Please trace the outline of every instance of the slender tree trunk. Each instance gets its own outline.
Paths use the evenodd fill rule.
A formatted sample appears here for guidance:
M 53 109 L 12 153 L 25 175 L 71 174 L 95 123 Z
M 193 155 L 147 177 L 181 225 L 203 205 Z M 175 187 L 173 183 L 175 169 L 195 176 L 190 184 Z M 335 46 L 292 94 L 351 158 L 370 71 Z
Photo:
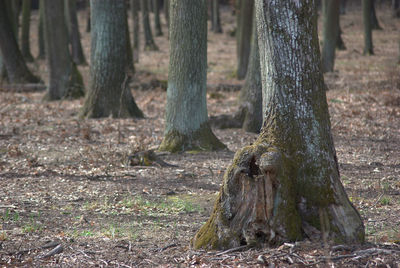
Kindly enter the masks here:
M 397 18 L 400 17 L 400 0 L 392 0 L 392 7 L 393 13 L 393 17 Z
M 46 52 L 48 69 L 49 69 L 49 85 L 44 100 L 57 100 L 65 98 L 78 98 L 84 95 L 83 82 L 81 75 L 71 57 L 68 45 L 69 44 L 67 28 L 65 24 L 64 9 L 63 0 L 44 0 L 44 31 Z
M 45 50 L 44 31 L 44 0 L 40 0 L 39 5 L 39 14 L 38 33 L 38 51 L 39 49 L 38 59 L 45 59 Z
M 86 60 L 83 51 L 81 41 L 81 39 L 77 17 L 76 0 L 65 0 L 66 13 L 66 20 L 67 26 L 69 33 L 71 45 L 71 55 L 74 62 L 79 65 L 87 65 Z
M 10 19 L 13 29 L 15 37 L 16 38 L 18 44 L 19 28 L 19 16 L 21 9 L 21 0 L 2 0 L 10 3 L 9 4 L 8 10 L 10 15 L 11 13 Z
M 170 0 L 170 58 L 168 78 L 167 100 L 166 111 L 166 122 L 164 138 L 158 150 L 174 152 L 193 150 L 214 150 L 226 148 L 215 136 L 209 127 L 206 100 L 207 38 L 207 5 L 205 0 Z
M 133 58 L 135 63 L 139 62 L 139 46 L 140 40 L 139 29 L 139 11 L 140 5 L 139 0 L 130 0 L 131 12 L 132 12 L 133 32 Z
M 336 43 L 336 48 L 340 50 L 346 50 L 346 47 L 342 38 L 342 31 L 341 29 L 339 19 L 338 22 L 338 29 L 339 29 L 338 31 Z
M 164 0 L 164 4 L 163 9 L 164 7 L 164 13 L 167 24 L 168 30 L 169 28 L 169 7 L 170 3 L 169 5 L 170 0 Z
M 30 24 L 31 4 L 31 0 L 23 0 L 22 9 L 22 19 L 21 40 L 21 52 L 26 61 L 31 62 L 33 61 L 33 57 L 30 51 L 30 44 L 29 40 L 30 36 L 29 37 L 30 29 Z
M 339 4 L 340 0 L 322 0 L 323 20 L 323 35 L 322 58 L 322 72 L 331 72 L 334 70 L 335 52 L 338 38 L 339 30 L 338 25 L 339 27 Z
M 160 21 L 159 8 L 159 0 L 153 0 L 154 15 L 154 19 L 155 35 L 157 36 L 161 36 L 163 35 Z
M 1 50 L 0 52 L 0 85 L 5 81 L 9 80 L 8 79 L 6 69 L 4 62 L 4 61 L 1 55 Z
M 375 0 L 371 0 L 372 4 L 371 5 L 371 19 L 372 29 L 375 30 L 382 30 L 382 28 L 379 24 L 376 14 L 375 2 L 376 2 Z
M 362 0 L 363 19 L 364 31 L 364 55 L 372 55 L 374 54 L 373 50 L 372 33 L 371 13 L 372 5 L 372 0 Z
M 0 1 L 0 48 L 2 59 L 6 68 L 8 77 L 10 83 L 38 83 L 40 80 L 30 72 L 20 51 L 13 31 L 11 21 L 8 15 L 5 1 Z
M 126 69 L 127 33 L 127 24 L 125 16 L 126 6 L 124 0 L 90 0 L 92 18 L 91 25 L 92 34 L 90 69 L 90 86 L 80 115 L 83 117 L 96 118 L 112 116 L 113 117 L 143 117 L 143 113 L 138 108 L 129 89 L 129 76 Z
M 223 33 L 220 20 L 220 13 L 219 4 L 219 0 L 211 0 L 212 8 L 211 6 L 212 12 L 211 11 L 212 16 L 211 21 L 212 27 L 212 31 L 216 33 Z
M 142 13 L 142 22 L 145 39 L 145 45 L 144 49 L 149 51 L 153 51 L 158 50 L 158 48 L 154 42 L 154 41 L 150 25 L 148 6 L 147 0 L 140 0 L 140 5 Z
M 135 71 L 134 64 L 133 54 L 131 42 L 130 37 L 129 25 L 128 20 L 128 10 L 126 10 L 125 13 L 125 21 L 126 25 L 125 30 L 126 28 L 126 39 L 125 39 L 127 43 L 126 46 L 127 51 L 126 54 L 127 59 L 126 63 L 127 65 L 126 67 L 128 72 L 132 75 L 133 75 Z
M 238 21 L 236 35 L 237 33 L 237 57 L 238 61 L 237 70 L 237 79 L 244 79 L 246 75 L 249 60 L 250 48 L 251 32 L 252 20 L 253 14 L 254 0 L 241 0 L 240 5 L 237 16 L 238 16 L 237 23 Z
M 347 0 L 340 0 L 340 14 L 342 15 L 346 14 L 346 10 Z
M 91 30 L 91 10 L 90 5 L 89 3 L 89 8 L 87 8 L 86 15 L 86 32 L 88 32 L 88 34 Z M 90 4 L 90 1 L 89 2 Z
M 362 243 L 364 239 L 364 227 L 360 216 L 349 200 L 339 179 L 338 165 L 330 129 L 330 123 L 323 76 L 320 67 L 320 57 L 317 33 L 317 17 L 312 0 L 294 1 L 268 0 L 256 0 L 256 6 L 263 92 L 266 102 L 264 124 L 260 135 L 253 145 L 245 147 L 237 152 L 232 164 L 227 169 L 221 189 L 210 218 L 198 232 L 192 241 L 193 248 L 229 248 L 244 245 L 257 246 L 266 244 L 272 246 L 288 241 L 297 241 L 309 236 L 311 240 L 339 243 Z

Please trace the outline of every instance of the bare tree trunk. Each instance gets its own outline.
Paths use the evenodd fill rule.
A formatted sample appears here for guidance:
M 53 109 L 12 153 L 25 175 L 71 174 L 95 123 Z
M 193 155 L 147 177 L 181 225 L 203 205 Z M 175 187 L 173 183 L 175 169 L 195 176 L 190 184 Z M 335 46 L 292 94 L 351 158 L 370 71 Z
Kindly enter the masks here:
M 332 72 L 334 69 L 335 54 L 338 37 L 339 31 L 339 0 L 322 0 L 323 20 L 323 35 L 322 58 L 322 72 Z
M 211 0 L 212 7 L 211 8 L 212 12 L 210 13 L 212 14 L 211 21 L 212 26 L 211 28 L 213 32 L 217 33 L 221 33 L 223 32 L 222 30 L 220 18 L 219 0 Z
M 154 21 L 155 35 L 157 36 L 161 36 L 163 35 L 160 21 L 159 8 L 159 0 L 153 0 L 154 16 Z
M 44 0 L 40 0 L 39 5 L 39 14 L 38 33 L 38 51 L 39 49 L 38 59 L 45 59 L 45 49 L 44 30 L 44 11 L 43 13 L 44 7 Z
M 30 51 L 30 42 L 29 38 L 30 28 L 30 24 L 31 4 L 31 0 L 23 0 L 22 11 L 22 19 L 21 40 L 21 52 L 26 61 L 31 62 L 33 61 L 33 57 Z
M 364 55 L 372 55 L 374 54 L 373 50 L 372 33 L 371 13 L 372 5 L 372 0 L 362 0 L 363 19 L 364 31 Z
M 140 4 L 142 15 L 142 22 L 145 39 L 145 45 L 144 49 L 149 51 L 153 51 L 158 50 L 158 48 L 155 43 L 153 37 L 150 25 L 149 15 L 148 8 L 148 4 L 146 0 L 140 0 Z
M 140 40 L 139 29 L 139 11 L 140 5 L 139 0 L 130 0 L 131 10 L 132 14 L 133 30 L 133 58 L 135 63 L 139 62 L 139 46 Z
M 375 30 L 382 30 L 382 28 L 379 24 L 376 14 L 375 2 L 377 2 L 374 0 L 370 0 L 372 1 L 371 8 L 371 19 L 372 29 Z
M 69 33 L 71 45 L 71 53 L 73 61 L 78 65 L 87 65 L 86 60 L 82 48 L 81 39 L 77 17 L 76 0 L 65 0 L 66 16 L 66 22 Z
M 254 0 L 240 0 L 240 6 L 237 15 L 238 16 L 237 21 L 237 29 L 236 33 L 237 43 L 237 56 L 238 60 L 237 71 L 237 79 L 244 79 L 246 75 L 249 60 L 250 48 L 251 32 L 252 20 L 253 14 Z

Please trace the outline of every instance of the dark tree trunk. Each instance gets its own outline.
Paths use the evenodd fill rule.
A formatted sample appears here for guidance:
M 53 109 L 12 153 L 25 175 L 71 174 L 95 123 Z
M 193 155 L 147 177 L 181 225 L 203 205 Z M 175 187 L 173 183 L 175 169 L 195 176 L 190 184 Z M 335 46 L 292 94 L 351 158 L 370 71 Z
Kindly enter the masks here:
M 373 50 L 372 31 L 371 14 L 372 4 L 372 0 L 362 0 L 363 19 L 364 33 L 364 55 L 372 55 L 374 54 Z
M 320 67 L 320 57 L 317 33 L 317 18 L 312 0 L 294 1 L 268 0 L 257 0 L 256 6 L 263 92 L 266 102 L 264 123 L 260 135 L 253 145 L 245 147 L 237 152 L 233 161 L 226 171 L 221 189 L 210 218 L 197 233 L 192 241 L 193 248 L 208 248 L 221 249 L 235 247 L 242 245 L 257 246 L 267 245 L 274 246 L 287 241 L 298 241 L 306 237 L 321 242 L 331 241 L 335 243 L 362 243 L 364 239 L 364 226 L 360 216 L 349 200 L 340 181 L 337 160 L 330 129 L 330 121 L 323 77 Z
M 38 59 L 45 59 L 45 49 L 44 30 L 44 11 L 43 13 L 44 7 L 44 0 L 40 0 L 39 7 L 39 14 L 38 33 L 38 51 L 39 49 Z
M 0 85 L 5 81 L 9 80 L 8 79 L 6 69 L 3 58 L 2 59 L 1 53 L 1 49 L 0 51 Z
M 86 32 L 88 32 L 88 34 L 91 30 L 91 11 L 90 4 L 89 5 L 88 9 L 87 7 L 86 16 Z M 88 2 L 90 3 L 90 1 Z
M 393 13 L 393 17 L 397 18 L 400 17 L 400 0 L 392 0 L 392 7 Z
M 323 20 L 323 35 L 322 58 L 322 72 L 332 72 L 334 69 L 335 54 L 338 37 L 339 31 L 339 4 L 340 0 L 322 0 Z
M 206 100 L 207 50 L 207 7 L 206 0 L 170 0 L 170 61 L 169 65 L 165 130 L 163 140 L 158 150 L 174 152 L 193 150 L 217 150 L 225 147 L 216 137 L 209 127 Z
M 30 72 L 20 51 L 16 40 L 10 19 L 6 11 L 7 10 L 5 1 L 0 1 L 0 49 L 2 58 L 4 62 L 5 67 L 7 71 L 8 78 L 10 83 L 36 83 L 40 81 L 39 79 Z
M 160 10 L 159 4 L 159 0 L 153 0 L 154 16 L 154 21 L 155 35 L 157 36 L 161 36 L 163 35 L 160 21 L 159 8 Z
M 240 4 L 239 9 L 237 15 L 237 28 L 236 32 L 237 44 L 237 57 L 238 61 L 237 70 L 237 79 L 244 79 L 246 75 L 249 60 L 250 48 L 250 44 L 252 29 L 251 31 L 252 24 L 253 10 L 254 4 L 254 0 L 239 0 Z
M 145 39 L 145 45 L 144 49 L 147 51 L 153 51 L 158 50 L 158 48 L 154 42 L 154 41 L 150 24 L 147 0 L 140 0 L 140 6 L 142 14 L 142 22 Z
M 44 0 L 44 31 L 46 52 L 48 69 L 49 69 L 49 85 L 44 99 L 49 100 L 57 100 L 65 98 L 78 98 L 84 95 L 83 82 L 81 75 L 71 57 L 68 46 L 69 42 L 67 28 L 65 24 L 64 9 L 63 0 Z
M 382 30 L 381 26 L 380 26 L 376 15 L 375 0 L 371 0 L 372 4 L 371 5 L 371 19 L 372 29 L 375 30 Z
M 220 20 L 220 13 L 219 4 L 219 0 L 211 0 L 211 11 L 212 9 L 211 16 L 211 28 L 213 32 L 218 33 L 223 33 Z
M 129 89 L 129 76 L 126 70 L 126 64 L 127 39 L 126 29 L 127 25 L 125 17 L 126 7 L 124 0 L 91 0 L 90 4 L 92 17 L 91 25 L 92 35 L 90 69 L 90 85 L 81 114 L 82 117 L 96 118 L 112 116 L 116 118 L 121 117 L 143 117 L 143 113 L 138 108 Z
M 21 40 L 21 52 L 23 56 L 26 61 L 31 62 L 33 61 L 33 57 L 30 51 L 30 24 L 31 4 L 31 0 L 23 0 L 22 9 L 22 19 Z
M 83 51 L 81 41 L 81 39 L 77 17 L 76 0 L 65 0 L 66 6 L 65 4 L 66 10 L 66 21 L 69 33 L 71 45 L 71 52 L 72 58 L 74 62 L 75 63 L 79 65 L 87 65 L 86 60 Z
M 170 0 L 164 0 L 164 6 L 163 6 L 165 18 L 166 19 L 168 30 L 169 28 L 169 4 Z
M 340 14 L 342 15 L 346 14 L 346 10 L 347 0 L 340 0 Z
M 346 47 L 342 38 L 342 31 L 340 26 L 340 22 L 338 19 L 338 29 L 339 29 L 337 34 L 336 47 L 337 49 L 342 50 L 346 50 Z
M 139 30 L 139 11 L 140 5 L 139 0 L 130 0 L 131 12 L 132 12 L 133 32 L 133 58 L 135 63 L 139 62 L 139 47 L 140 39 Z
M 131 42 L 130 37 L 129 25 L 128 20 L 128 10 L 126 10 L 124 19 L 125 17 L 126 28 L 125 26 L 126 32 L 126 39 L 125 39 L 127 43 L 126 46 L 127 51 L 126 53 L 127 59 L 126 63 L 127 73 L 128 71 L 130 75 L 133 75 L 135 70 L 134 65 L 133 54 Z
M 9 3 L 8 11 L 11 16 L 9 17 L 12 25 L 15 37 L 16 38 L 18 44 L 19 28 L 19 17 L 22 5 L 21 0 L 2 0 L 4 1 L 8 1 Z

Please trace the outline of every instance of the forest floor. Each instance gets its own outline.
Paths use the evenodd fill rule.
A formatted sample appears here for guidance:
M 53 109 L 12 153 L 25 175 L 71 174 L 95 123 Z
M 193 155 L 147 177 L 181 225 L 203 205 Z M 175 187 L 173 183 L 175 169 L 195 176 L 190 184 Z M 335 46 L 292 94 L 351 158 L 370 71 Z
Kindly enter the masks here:
M 398 44 L 400 21 L 392 18 L 387 7 L 378 8 L 378 18 L 383 30 L 373 32 L 375 56 L 362 56 L 363 43 L 361 13 L 350 7 L 350 11 L 340 18 L 346 50 L 337 52 L 336 71 L 325 76 L 328 87 L 327 95 L 334 139 L 340 165 L 341 179 L 349 197 L 364 219 L 367 244 L 360 246 L 336 247 L 306 240 L 282 245 L 278 248 L 240 249 L 231 252 L 195 251 L 189 248 L 190 240 L 208 218 L 225 171 L 236 150 L 253 142 L 256 136 L 238 129 L 213 130 L 218 137 L 229 149 L 224 151 L 214 152 L 167 154 L 162 156 L 163 160 L 179 167 L 130 166 L 127 157 L 137 150 L 156 149 L 163 136 L 166 93 L 157 81 L 167 80 L 168 58 L 168 42 L 165 36 L 154 38 L 160 50 L 155 52 L 141 52 L 132 91 L 137 103 L 146 115 L 145 119 L 115 119 L 111 118 L 78 120 L 77 115 L 84 99 L 42 102 L 43 92 L 22 93 L 0 90 L 0 266 L 79 266 L 83 267 L 106 266 L 131 267 L 156 266 L 255 266 L 344 267 L 389 267 L 400 267 L 400 73 Z M 223 7 L 222 17 L 224 34 L 209 33 L 208 82 L 211 86 L 207 96 L 209 115 L 234 113 L 238 107 L 236 101 L 237 91 L 216 90 L 215 85 L 240 85 L 244 82 L 235 79 L 235 39 L 227 33 L 234 28 L 235 19 L 228 8 Z M 45 63 L 39 61 L 29 66 L 46 81 L 48 75 Z M 89 35 L 84 30 L 84 12 L 80 16 L 85 52 L 89 62 Z M 37 13 L 33 13 L 32 44 L 36 44 Z M 90 67 L 79 67 L 87 84 Z M 37 56 L 37 48 L 33 45 L 32 52 Z

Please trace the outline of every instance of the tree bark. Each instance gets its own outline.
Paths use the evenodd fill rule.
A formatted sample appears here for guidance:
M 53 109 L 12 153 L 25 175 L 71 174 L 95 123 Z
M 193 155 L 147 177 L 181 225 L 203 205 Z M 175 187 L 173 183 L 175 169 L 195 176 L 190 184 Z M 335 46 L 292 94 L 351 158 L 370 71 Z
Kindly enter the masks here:
M 169 0 L 164 0 L 164 4 L 163 9 L 164 7 L 164 13 L 167 24 L 168 30 L 169 28 Z
M 71 57 L 68 46 L 69 42 L 67 29 L 65 23 L 63 0 L 44 0 L 44 32 L 47 61 L 49 72 L 49 85 L 44 100 L 57 100 L 65 98 L 78 98 L 84 95 L 83 82 L 81 75 Z
M 133 32 L 133 59 L 135 63 L 139 62 L 139 46 L 140 40 L 139 29 L 139 11 L 140 5 L 139 0 L 130 0 L 131 12 L 132 12 Z
M 362 0 L 363 21 L 364 33 L 364 55 L 372 55 L 374 54 L 373 50 L 372 31 L 371 14 L 372 4 L 372 0 Z
M 145 45 L 144 49 L 147 51 L 154 51 L 158 50 L 158 48 L 155 43 L 153 37 L 150 25 L 148 6 L 147 0 L 140 0 L 140 6 L 142 14 L 142 22 L 145 39 Z
M 397 18 L 400 17 L 400 0 L 392 0 L 392 3 L 393 17 Z
M 81 39 L 77 17 L 76 0 L 65 0 L 66 16 L 66 22 L 70 38 L 71 46 L 71 52 L 72 58 L 75 64 L 80 65 L 87 65 L 86 60 L 82 48 Z
M 340 0 L 322 0 L 323 20 L 323 35 L 322 58 L 322 72 L 332 72 L 334 69 L 335 54 L 338 37 L 339 27 L 339 12 Z
M 212 26 L 211 28 L 213 32 L 217 33 L 221 33 L 223 32 L 222 30 L 220 18 L 219 0 L 211 0 L 212 8 L 211 6 L 212 12 L 211 11 L 212 16 L 211 21 Z
M 371 19 L 372 29 L 375 30 L 382 30 L 382 28 L 379 24 L 376 14 L 375 2 L 377 2 L 374 0 L 370 0 L 372 1 L 371 8 Z
M 169 65 L 165 130 L 163 140 L 158 150 L 174 152 L 193 150 L 217 150 L 225 147 L 215 136 L 209 127 L 206 100 L 207 38 L 207 5 L 205 0 L 170 0 L 170 61 Z
M 39 13 L 38 32 L 38 51 L 39 49 L 38 59 L 45 59 L 45 50 L 44 31 L 44 0 L 40 0 L 39 5 Z
M 340 14 L 342 15 L 346 14 L 346 10 L 347 0 L 340 0 Z
M 21 52 L 24 58 L 27 62 L 31 62 L 33 61 L 33 57 L 30 51 L 30 44 L 29 40 L 30 26 L 31 3 L 31 0 L 23 0 L 22 9 L 22 19 L 21 40 Z
M 6 1 L 0 1 L 0 48 L 2 59 L 6 68 L 8 77 L 10 83 L 36 83 L 41 80 L 35 76 L 30 72 L 20 51 L 13 31 L 11 21 L 6 10 Z
M 138 108 L 128 87 L 129 83 L 126 54 L 127 50 L 127 41 L 125 11 L 126 6 L 124 0 L 90 0 L 92 18 L 91 25 L 92 34 L 90 69 L 90 86 L 83 106 L 80 115 L 81 117 L 96 118 L 112 116 L 116 118 L 139 117 L 143 117 L 143 113 Z
M 360 216 L 349 200 L 339 179 L 338 165 L 330 129 L 330 123 L 323 76 L 320 67 L 320 57 L 317 33 L 317 16 L 312 0 L 297 1 L 257 0 L 256 5 L 263 91 L 266 102 L 264 123 L 261 133 L 255 143 L 238 151 L 232 163 L 225 173 L 223 183 L 210 218 L 197 233 L 192 241 L 193 248 L 207 248 L 222 249 L 246 245 L 255 246 L 266 245 L 275 246 L 287 241 L 297 241 L 307 236 L 313 240 L 337 243 L 362 243 L 364 239 L 364 227 Z
M 154 16 L 154 21 L 155 35 L 157 36 L 161 36 L 163 35 L 160 21 L 159 8 L 159 0 L 153 0 Z
M 339 29 L 337 34 L 336 47 L 337 49 L 342 50 L 346 50 L 346 47 L 342 38 L 342 31 L 341 29 L 339 19 L 338 22 L 338 29 Z
M 249 60 L 250 48 L 251 32 L 254 2 L 254 0 L 239 0 L 240 4 L 239 9 L 237 15 L 237 29 L 236 33 L 237 43 L 237 57 L 238 61 L 237 70 L 237 79 L 244 79 L 246 75 Z

